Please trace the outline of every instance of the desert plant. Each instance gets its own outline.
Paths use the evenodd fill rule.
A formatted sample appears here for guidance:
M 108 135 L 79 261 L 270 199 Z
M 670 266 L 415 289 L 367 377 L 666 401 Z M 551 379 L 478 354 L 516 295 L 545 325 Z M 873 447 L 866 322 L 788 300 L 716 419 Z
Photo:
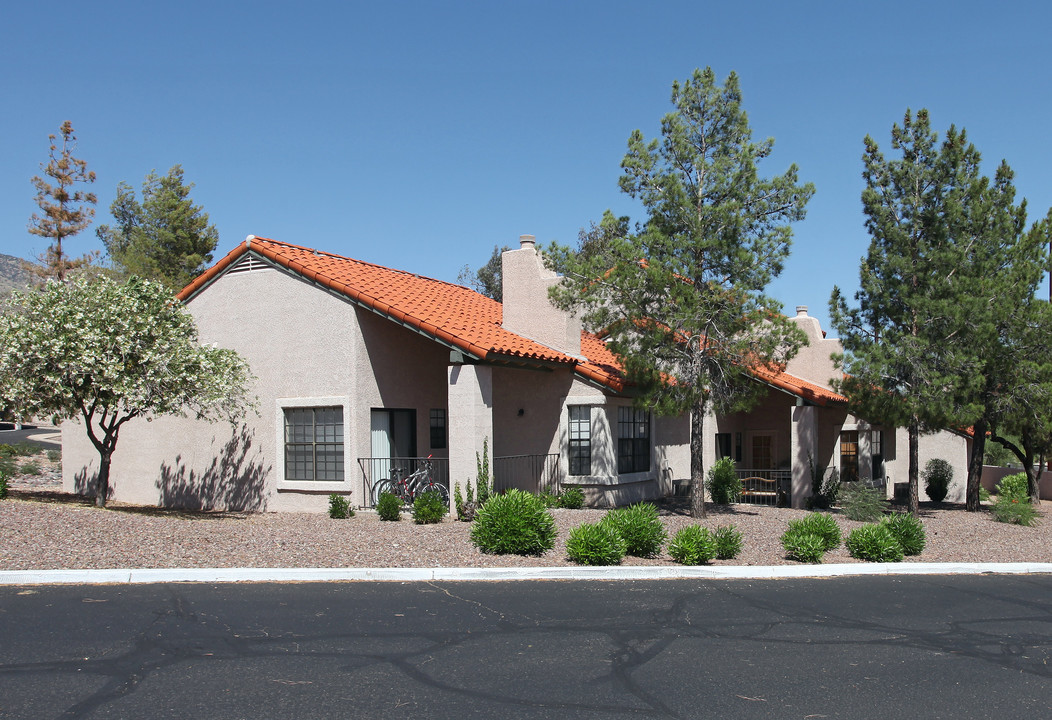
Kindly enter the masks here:
M 0 470 L 0 499 L 4 499 L 7 498 L 9 490 L 9 479 L 7 471 Z
M 979 491 L 979 497 L 981 502 L 986 502 L 990 501 L 991 497 L 991 493 L 986 487 L 980 486 Z
M 46 456 L 49 462 L 56 463 L 61 460 L 61 454 L 60 450 L 54 449 L 50 449 L 46 451 Z
M 345 498 L 338 494 L 334 493 L 329 495 L 329 517 L 335 519 L 345 519 L 354 516 L 354 512 L 350 507 L 349 501 Z
M 802 562 L 813 563 L 821 563 L 826 550 L 825 543 L 821 537 L 815 534 L 797 529 L 790 529 L 785 532 L 781 538 L 781 542 L 788 558 Z
M 600 523 L 609 527 L 625 541 L 625 554 L 638 557 L 653 557 L 659 553 L 666 537 L 666 532 L 659 518 L 657 507 L 651 503 L 642 503 L 634 505 L 609 510 Z
M 883 489 L 867 487 L 864 483 L 856 482 L 843 484 L 840 499 L 840 505 L 846 516 L 853 521 L 872 522 L 877 520 L 888 510 L 889 506 Z
M 424 492 L 414 498 L 412 513 L 415 524 L 432 524 L 441 522 L 444 516 L 449 513 L 446 505 L 439 494 L 435 492 Z
M 802 562 L 815 563 L 821 562 L 825 552 L 837 548 L 841 541 L 841 531 L 835 519 L 827 514 L 812 512 L 802 518 L 789 521 L 787 530 L 780 539 L 788 557 Z
M 1020 496 L 1000 493 L 993 507 L 993 513 L 995 521 L 1030 527 L 1036 524 L 1039 513 L 1036 507 L 1031 502 L 1028 494 Z
M 539 555 L 553 547 L 556 535 L 554 518 L 535 495 L 514 488 L 501 495 L 493 495 L 478 511 L 470 536 L 473 543 L 484 552 L 499 554 Z
M 488 437 L 484 438 L 483 449 L 481 456 L 476 451 L 477 474 L 476 478 L 477 488 L 477 505 L 480 509 L 487 502 L 491 495 L 490 464 L 488 446 Z
M 399 497 L 392 493 L 384 492 L 380 496 L 376 504 L 376 511 L 381 521 L 396 521 L 400 519 L 402 503 Z
M 808 452 L 808 462 L 812 483 L 812 494 L 806 501 L 809 509 L 829 509 L 835 505 L 839 495 L 841 485 L 839 471 L 836 467 L 831 469 L 827 475 L 821 467 L 816 465 L 812 455 Z
M 717 554 L 717 558 L 722 559 L 735 559 L 742 550 L 743 542 L 743 537 L 741 532 L 736 529 L 732 524 L 728 526 L 720 526 L 711 532 L 716 544 Z
M 35 461 L 29 461 L 22 464 L 19 468 L 19 472 L 24 475 L 39 475 L 41 471 L 41 467 L 39 463 Z
M 463 496 L 459 482 L 454 483 L 454 504 L 457 514 L 457 520 L 460 521 L 464 520 L 464 501 Z
M 813 534 L 821 539 L 824 551 L 834 550 L 841 544 L 841 529 L 833 516 L 825 513 L 810 512 L 805 517 L 788 521 L 788 530 L 804 534 Z
M 538 497 L 542 503 L 547 508 L 552 508 L 559 507 L 560 501 L 559 496 L 547 490 L 539 492 Z
M 618 565 L 626 553 L 626 542 L 613 526 L 604 522 L 599 523 L 584 523 L 570 530 L 566 545 L 567 555 L 573 562 L 586 565 Z
M 946 497 L 953 478 L 953 469 L 949 462 L 938 458 L 934 458 L 929 460 L 921 474 L 921 479 L 925 484 L 925 491 L 932 502 L 941 503 Z
M 735 470 L 733 460 L 727 456 L 716 461 L 709 470 L 707 476 L 707 484 L 712 502 L 718 504 L 730 504 L 736 502 L 742 493 L 742 483 Z
M 566 509 L 581 509 L 584 504 L 584 494 L 582 489 L 578 487 L 571 487 L 564 490 L 559 496 L 559 507 Z
M 1027 477 L 1025 473 L 1017 473 L 1003 478 L 995 487 L 995 492 L 999 497 L 1022 498 L 1029 498 L 1029 486 Z
M 708 529 L 695 525 L 691 525 L 681 529 L 673 536 L 668 545 L 668 552 L 675 562 L 686 565 L 699 565 L 708 563 L 717 556 L 717 548 L 716 541 Z
M 850 532 L 846 540 L 845 544 L 851 556 L 858 559 L 874 562 L 901 562 L 904 554 L 902 547 L 888 526 L 883 523 L 871 523 L 856 528 Z
M 882 518 L 880 524 L 886 527 L 902 548 L 904 555 L 911 556 L 919 555 L 923 550 L 926 544 L 926 532 L 920 520 L 909 513 L 893 513 Z

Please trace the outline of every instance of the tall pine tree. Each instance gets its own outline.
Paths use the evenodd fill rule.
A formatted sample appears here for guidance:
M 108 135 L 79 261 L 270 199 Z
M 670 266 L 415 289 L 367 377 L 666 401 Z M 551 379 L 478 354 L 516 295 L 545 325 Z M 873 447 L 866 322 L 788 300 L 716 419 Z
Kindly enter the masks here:
M 960 342 L 963 324 L 961 300 L 970 289 L 959 273 L 968 261 L 969 238 L 974 235 L 973 200 L 982 194 L 985 180 L 979 176 L 979 152 L 952 125 L 941 144 L 931 128 L 927 110 L 920 110 L 915 117 L 907 110 L 902 126 L 893 126 L 891 146 L 901 157 L 887 160 L 872 137 L 865 137 L 863 206 L 871 242 L 860 272 L 860 288 L 855 297 L 859 307 L 850 308 L 836 287 L 830 301 L 830 315 L 846 351 L 840 360 L 846 375 L 840 386 L 860 414 L 884 423 L 908 428 L 909 511 L 918 512 L 919 438 L 923 430 L 946 427 L 955 415 L 954 399 L 962 392 L 961 381 L 975 378 L 974 355 Z
M 95 173 L 88 170 L 86 161 L 72 156 L 76 145 L 76 135 L 71 122 L 67 120 L 61 126 L 61 146 L 56 135 L 49 135 L 49 162 L 41 167 L 45 177 L 33 176 L 32 182 L 37 191 L 35 199 L 42 213 L 31 215 L 28 231 L 32 234 L 51 239 L 51 245 L 40 257 L 41 266 L 32 266 L 32 271 L 43 279 L 52 278 L 62 282 L 68 271 L 91 263 L 95 256 L 90 254 L 71 260 L 63 246 L 63 241 L 79 233 L 90 225 L 95 212 L 96 194 L 77 187 L 95 182 Z
M 104 225 L 97 228 L 97 235 L 102 240 L 114 268 L 123 274 L 143 277 L 161 282 L 173 290 L 181 289 L 209 265 L 218 242 L 218 232 L 201 206 L 194 205 L 189 195 L 194 184 L 185 184 L 183 169 L 177 164 L 164 176 L 159 176 L 153 171 L 146 177 L 142 187 L 142 202 L 137 201 L 133 190 L 127 183 L 120 183 L 111 210 L 115 222 L 113 226 Z
M 638 129 L 631 135 L 622 165 L 621 190 L 642 202 L 649 216 L 637 232 L 624 232 L 627 223 L 608 215 L 601 226 L 602 246 L 600 252 L 575 252 L 564 248 L 552 249 L 553 265 L 563 270 L 566 281 L 552 292 L 557 303 L 580 310 L 585 325 L 603 334 L 639 393 L 639 404 L 665 414 L 691 414 L 691 470 L 692 514 L 705 515 L 703 451 L 705 417 L 712 411 L 746 408 L 762 390 L 753 380 L 749 368 L 782 363 L 793 355 L 804 337 L 779 312 L 779 303 L 763 294 L 767 283 L 779 274 L 791 243 L 791 222 L 803 219 L 814 186 L 798 182 L 796 165 L 772 178 L 760 178 L 757 165 L 771 154 L 773 139 L 755 142 L 743 107 L 737 74 L 731 73 L 721 86 L 710 67 L 671 87 L 674 110 L 662 119 L 661 140 L 646 141 Z

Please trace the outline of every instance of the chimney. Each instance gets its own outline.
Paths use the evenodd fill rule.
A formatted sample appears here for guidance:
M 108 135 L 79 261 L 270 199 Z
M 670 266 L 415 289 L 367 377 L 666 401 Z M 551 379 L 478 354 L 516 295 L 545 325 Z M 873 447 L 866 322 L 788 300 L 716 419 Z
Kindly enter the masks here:
M 576 357 L 581 357 L 581 323 L 577 317 L 554 306 L 548 296 L 548 288 L 562 281 L 558 274 L 546 267 L 543 258 L 536 250 L 536 239 L 534 235 L 520 235 L 520 249 L 505 251 L 502 255 L 503 328 L 558 351 Z
M 808 317 L 808 306 L 804 305 L 797 305 L 796 308 L 797 317 Z

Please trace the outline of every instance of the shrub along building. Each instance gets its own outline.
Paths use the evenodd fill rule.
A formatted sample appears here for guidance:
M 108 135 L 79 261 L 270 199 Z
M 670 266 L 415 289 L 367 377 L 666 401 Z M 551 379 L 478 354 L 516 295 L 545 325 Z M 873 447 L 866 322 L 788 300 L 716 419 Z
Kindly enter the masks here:
M 201 340 L 237 350 L 252 366 L 260 411 L 235 428 L 171 416 L 130 423 L 125 429 L 110 472 L 115 500 L 176 507 L 323 512 L 331 492 L 349 496 L 352 505 L 372 506 L 372 486 L 380 479 L 432 456 L 436 479 L 445 483 L 474 481 L 478 457 L 488 445 L 495 488 L 550 489 L 581 486 L 590 505 L 611 506 L 671 494 L 689 478 L 689 418 L 659 416 L 635 407 L 617 361 L 598 336 L 582 331 L 579 320 L 548 302 L 548 288 L 560 278 L 545 267 L 531 235 L 520 237 L 520 248 L 503 253 L 503 305 L 467 288 L 295 245 L 251 236 L 177 295 L 196 319 Z M 802 507 L 812 488 L 812 469 L 892 484 L 906 479 L 906 431 L 871 425 L 848 413 L 845 399 L 830 388 L 836 372 L 829 358 L 840 343 L 826 339 L 817 321 L 799 307 L 795 319 L 811 341 L 784 370 L 755 376 L 770 392 L 752 412 L 709 418 L 712 437 L 705 444 L 706 468 L 720 456 L 732 456 L 742 478 L 765 478 L 783 502 Z M 86 492 L 97 469 L 97 455 L 76 422 L 63 426 L 63 483 L 66 490 Z M 966 445 L 964 437 L 941 433 L 922 439 L 922 463 L 932 456 L 949 460 L 957 472 L 949 500 L 962 498 Z

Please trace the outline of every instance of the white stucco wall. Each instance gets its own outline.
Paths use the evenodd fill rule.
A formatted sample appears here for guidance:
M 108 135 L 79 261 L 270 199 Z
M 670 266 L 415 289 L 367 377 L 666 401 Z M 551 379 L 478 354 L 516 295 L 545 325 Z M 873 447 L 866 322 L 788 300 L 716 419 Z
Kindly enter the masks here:
M 446 348 L 282 271 L 269 269 L 223 275 L 186 305 L 197 322 L 201 341 L 235 349 L 248 361 L 256 380 L 252 390 L 258 397 L 259 416 L 250 415 L 239 429 L 179 418 L 130 423 L 122 431 L 113 461 L 111 483 L 115 499 L 138 503 L 255 509 L 323 511 L 330 492 L 349 493 L 352 504 L 361 504 L 364 490 L 357 458 L 370 456 L 369 413 L 373 407 L 417 409 L 417 452 L 428 454 L 429 407 L 446 408 Z M 344 482 L 290 483 L 283 480 L 282 406 L 339 405 L 344 408 L 345 455 Z M 70 422 L 63 430 L 63 485 L 71 492 L 96 470 L 97 459 L 80 426 Z

